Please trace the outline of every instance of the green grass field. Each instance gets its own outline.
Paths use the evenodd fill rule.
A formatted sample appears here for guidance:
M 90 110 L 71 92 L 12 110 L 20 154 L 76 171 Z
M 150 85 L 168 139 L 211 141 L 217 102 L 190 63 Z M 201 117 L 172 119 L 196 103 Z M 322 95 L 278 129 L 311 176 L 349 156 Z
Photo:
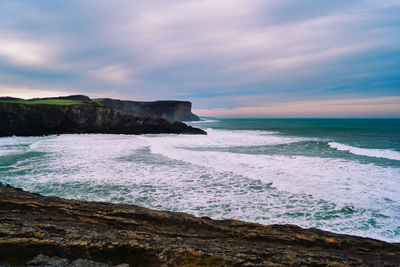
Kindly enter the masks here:
M 0 100 L 0 103 L 13 103 L 24 104 L 33 105 L 38 104 L 57 105 L 76 105 L 88 103 L 80 100 L 75 100 L 57 99 L 40 99 L 36 100 Z

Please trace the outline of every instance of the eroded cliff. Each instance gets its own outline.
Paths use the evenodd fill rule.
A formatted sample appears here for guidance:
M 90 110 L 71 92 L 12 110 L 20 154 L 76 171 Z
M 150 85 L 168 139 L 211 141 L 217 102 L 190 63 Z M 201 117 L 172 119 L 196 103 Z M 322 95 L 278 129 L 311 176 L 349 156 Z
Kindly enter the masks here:
M 191 112 L 192 104 L 188 101 L 164 101 L 144 102 L 134 101 L 118 100 L 106 98 L 99 100 L 99 103 L 126 113 L 132 113 L 140 115 L 152 115 L 161 117 L 170 121 L 200 121 L 199 117 Z
M 12 103 L 3 103 L 0 103 L 0 136 L 33 136 L 53 134 L 82 133 L 132 134 L 165 133 L 190 134 L 206 134 L 202 130 L 188 126 L 180 122 L 170 122 L 162 118 L 153 116 L 140 116 L 128 113 L 124 113 L 109 107 L 99 104 L 90 102 L 85 104 L 67 105 L 28 104 Z

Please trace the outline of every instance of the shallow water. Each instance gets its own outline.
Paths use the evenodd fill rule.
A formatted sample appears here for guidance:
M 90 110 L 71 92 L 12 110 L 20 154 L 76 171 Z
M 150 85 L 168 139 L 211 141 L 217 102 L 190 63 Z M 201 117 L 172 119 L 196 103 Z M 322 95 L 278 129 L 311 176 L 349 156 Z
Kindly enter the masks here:
M 226 119 L 193 123 L 193 125 L 207 130 L 208 136 L 174 135 L 144 135 L 140 136 L 91 134 L 38 137 L 18 137 L 0 138 L 0 181 L 38 193 L 76 199 L 134 204 L 157 209 L 186 212 L 199 216 L 207 216 L 217 219 L 233 218 L 266 224 L 281 223 L 297 224 L 304 227 L 315 227 L 335 232 L 371 237 L 392 242 L 400 242 L 400 163 L 399 120 L 294 120 Z

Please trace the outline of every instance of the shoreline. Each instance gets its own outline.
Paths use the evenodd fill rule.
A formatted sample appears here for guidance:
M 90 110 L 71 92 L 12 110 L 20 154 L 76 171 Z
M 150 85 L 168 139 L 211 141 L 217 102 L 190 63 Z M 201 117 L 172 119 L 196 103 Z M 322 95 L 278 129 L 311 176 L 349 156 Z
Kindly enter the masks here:
M 10 264 L 23 265 L 38 255 L 43 254 L 51 257 L 55 256 L 71 260 L 86 259 L 111 265 L 127 263 L 133 266 L 236 266 L 244 265 L 253 266 L 267 266 L 272 264 L 291 265 L 305 265 L 340 266 L 381 265 L 396 266 L 400 261 L 400 243 L 389 243 L 369 238 L 333 233 L 316 229 L 306 229 L 293 225 L 264 225 L 233 220 L 215 220 L 205 217 L 200 218 L 180 212 L 157 211 L 133 205 L 116 204 L 100 202 L 90 202 L 42 196 L 6 185 L 0 184 L 0 264 Z

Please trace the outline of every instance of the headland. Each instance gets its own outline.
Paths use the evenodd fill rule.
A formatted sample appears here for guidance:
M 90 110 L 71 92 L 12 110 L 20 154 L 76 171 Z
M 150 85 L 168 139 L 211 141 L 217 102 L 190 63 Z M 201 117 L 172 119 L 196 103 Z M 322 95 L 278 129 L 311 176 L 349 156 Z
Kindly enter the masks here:
M 114 108 L 108 105 L 103 105 L 101 99 L 93 100 L 86 96 L 80 95 L 75 96 L 52 98 L 47 98 L 26 100 L 8 97 L 0 99 L 0 136 L 37 136 L 55 134 L 93 133 L 116 134 L 156 134 L 163 133 L 186 134 L 206 134 L 203 130 L 192 127 L 176 120 L 168 120 L 162 117 L 163 113 L 158 116 L 153 111 L 162 112 L 165 108 L 170 112 L 167 114 L 180 114 L 182 118 L 186 116 L 191 116 L 191 102 L 183 102 L 175 101 L 172 106 L 164 103 L 152 104 L 154 108 L 147 108 L 147 112 L 134 113 L 134 110 L 126 111 L 122 111 Z M 120 100 L 112 100 L 117 102 Z

